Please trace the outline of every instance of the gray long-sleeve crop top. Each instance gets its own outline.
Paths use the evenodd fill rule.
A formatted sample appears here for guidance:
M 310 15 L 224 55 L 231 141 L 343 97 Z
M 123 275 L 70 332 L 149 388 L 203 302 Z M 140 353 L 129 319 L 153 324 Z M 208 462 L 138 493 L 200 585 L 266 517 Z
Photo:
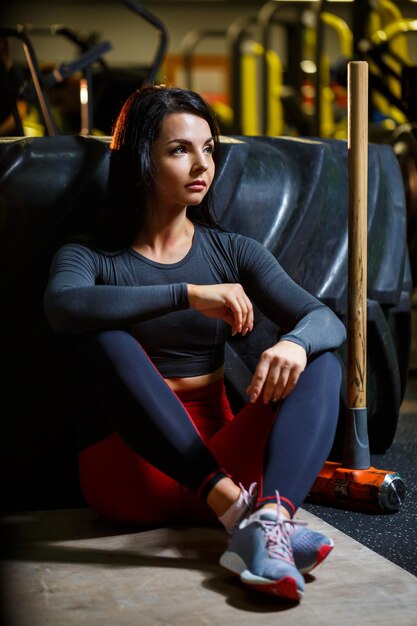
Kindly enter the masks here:
M 181 261 L 171 264 L 162 264 L 149 260 L 130 248 L 116 254 L 101 253 L 79 244 L 66 244 L 58 250 L 51 265 L 50 276 L 44 297 L 45 313 L 52 328 L 58 333 L 80 333 L 109 328 L 127 328 L 138 340 L 162 375 L 166 377 L 187 377 L 210 373 L 222 365 L 224 358 L 224 346 L 230 327 L 222 320 L 209 318 L 189 307 L 187 283 L 198 284 L 240 283 L 249 297 L 262 313 L 279 326 L 282 339 L 290 340 L 304 347 L 309 357 L 321 351 L 336 349 L 346 338 L 345 326 L 330 309 L 295 283 L 286 273 L 274 257 L 258 242 L 250 238 L 195 224 L 195 233 L 191 249 Z

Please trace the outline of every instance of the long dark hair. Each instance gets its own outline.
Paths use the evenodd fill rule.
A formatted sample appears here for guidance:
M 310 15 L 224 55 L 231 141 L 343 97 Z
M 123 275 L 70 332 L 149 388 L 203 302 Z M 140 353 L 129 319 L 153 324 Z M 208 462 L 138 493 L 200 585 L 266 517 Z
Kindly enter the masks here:
M 106 205 L 93 240 L 94 244 L 105 250 L 119 250 L 130 246 L 134 237 L 143 225 L 146 213 L 146 200 L 153 194 L 155 178 L 155 169 L 152 156 L 153 143 L 158 136 L 164 118 L 167 114 L 181 112 L 194 114 L 207 121 L 214 141 L 214 155 L 215 163 L 219 141 L 219 130 L 215 119 L 209 106 L 201 96 L 193 91 L 160 85 L 152 85 L 135 91 L 127 100 L 123 106 L 115 124 L 111 145 L 111 153 Z M 189 207 L 188 216 L 209 225 L 217 225 L 213 213 L 211 188 L 209 189 L 201 204 L 196 207 Z

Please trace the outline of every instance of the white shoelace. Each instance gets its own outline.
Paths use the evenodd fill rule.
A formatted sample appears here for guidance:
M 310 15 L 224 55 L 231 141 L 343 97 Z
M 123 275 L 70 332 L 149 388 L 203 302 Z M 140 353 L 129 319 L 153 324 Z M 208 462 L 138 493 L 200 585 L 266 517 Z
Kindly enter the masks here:
M 256 500 L 257 494 L 257 483 L 253 482 L 247 491 L 240 482 L 239 485 L 241 491 L 241 502 L 245 504 L 246 510 L 247 511 L 253 510 L 254 504 Z
M 304 527 L 308 525 L 306 521 L 290 519 L 284 519 L 283 521 L 287 531 L 289 537 L 291 538 L 292 535 L 296 532 L 297 528 L 298 527 L 302 526 Z
M 289 534 L 283 520 L 282 519 L 272 520 L 271 521 L 262 519 L 260 522 L 265 533 L 267 551 L 272 558 L 278 558 L 292 564 L 294 563 L 292 549 Z
M 291 543 L 291 537 L 299 526 L 306 526 L 307 522 L 285 518 L 278 510 L 276 515 L 276 519 L 270 520 L 258 518 L 265 532 L 266 544 L 267 550 L 271 557 L 281 559 L 292 564 L 294 563 L 293 553 Z M 276 491 L 277 506 L 280 507 L 281 503 L 279 492 Z

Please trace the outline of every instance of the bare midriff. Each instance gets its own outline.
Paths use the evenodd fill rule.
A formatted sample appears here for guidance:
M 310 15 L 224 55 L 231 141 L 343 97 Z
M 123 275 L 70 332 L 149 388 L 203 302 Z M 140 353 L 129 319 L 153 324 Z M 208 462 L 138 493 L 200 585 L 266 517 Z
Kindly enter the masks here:
M 224 376 L 224 366 L 222 366 L 215 371 L 208 374 L 192 377 L 165 378 L 165 380 L 168 385 L 174 392 L 198 389 L 205 387 L 215 382 Z

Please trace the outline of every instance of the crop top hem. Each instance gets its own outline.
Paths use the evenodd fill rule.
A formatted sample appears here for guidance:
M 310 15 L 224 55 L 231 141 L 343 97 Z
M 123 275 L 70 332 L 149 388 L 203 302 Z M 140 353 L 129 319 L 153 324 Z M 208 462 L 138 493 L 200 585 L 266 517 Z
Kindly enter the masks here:
M 216 371 L 224 365 L 224 354 L 220 358 L 214 359 L 198 359 L 198 364 L 196 364 L 196 360 L 191 356 L 182 361 L 177 359 L 170 359 L 158 357 L 154 357 L 152 360 L 159 373 L 165 378 L 190 378 L 210 374 Z

